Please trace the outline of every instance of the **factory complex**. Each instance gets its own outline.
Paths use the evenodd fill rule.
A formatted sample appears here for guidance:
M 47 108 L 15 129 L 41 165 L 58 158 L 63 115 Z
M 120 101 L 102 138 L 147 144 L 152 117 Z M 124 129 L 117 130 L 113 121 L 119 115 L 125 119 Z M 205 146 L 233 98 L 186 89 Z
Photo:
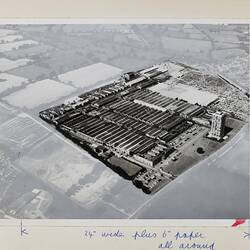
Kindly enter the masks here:
M 218 75 L 209 75 L 187 65 L 170 61 L 167 61 L 138 71 L 125 73 L 121 77 L 102 87 L 89 91 L 67 101 L 60 105 L 42 111 L 38 114 L 43 120 L 54 125 L 56 129 L 125 178 L 132 180 L 135 186 L 142 189 L 145 193 L 154 193 L 198 162 L 203 160 L 223 146 L 240 130 L 247 121 L 248 113 L 248 96 L 244 92 L 237 89 Z M 231 92 L 238 97 L 239 104 L 231 101 Z M 236 105 L 240 105 L 240 110 Z

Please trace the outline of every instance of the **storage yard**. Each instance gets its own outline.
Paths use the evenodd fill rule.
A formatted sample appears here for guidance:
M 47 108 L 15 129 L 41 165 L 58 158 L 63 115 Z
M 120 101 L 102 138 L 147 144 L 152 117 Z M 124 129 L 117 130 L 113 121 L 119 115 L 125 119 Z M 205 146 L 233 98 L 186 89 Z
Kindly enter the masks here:
M 82 94 L 78 97 L 72 98 L 63 104 L 40 112 L 40 117 L 46 121 L 55 125 L 56 129 L 125 178 L 132 180 L 135 185 L 146 193 L 154 193 L 182 173 L 223 146 L 228 141 L 242 128 L 246 121 L 238 113 L 237 109 L 228 112 L 223 92 L 219 90 L 229 84 L 217 76 L 207 76 L 211 80 L 208 85 L 203 77 L 203 85 L 195 80 L 196 75 L 201 76 L 202 72 L 185 65 L 169 61 L 141 70 L 125 73 L 121 77 L 106 85 Z M 242 101 L 242 106 L 248 105 L 248 99 L 243 92 L 238 92 Z M 210 82 L 214 80 L 216 91 L 210 91 Z M 187 79 L 192 77 L 186 85 Z

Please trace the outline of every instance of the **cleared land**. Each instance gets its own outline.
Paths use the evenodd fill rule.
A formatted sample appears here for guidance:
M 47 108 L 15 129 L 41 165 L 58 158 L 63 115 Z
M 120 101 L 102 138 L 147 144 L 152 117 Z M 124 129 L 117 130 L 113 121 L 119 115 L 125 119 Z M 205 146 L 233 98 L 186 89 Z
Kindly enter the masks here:
M 52 135 L 44 140 L 18 159 L 17 164 L 34 175 L 58 189 L 66 195 L 69 196 L 79 203 L 85 209 L 95 216 L 99 213 L 102 218 L 114 218 L 117 212 L 125 214 L 129 214 L 136 210 L 141 203 L 145 202 L 148 198 L 144 193 L 139 190 L 134 188 L 132 184 L 115 173 L 111 170 L 106 168 L 103 164 L 83 150 L 62 141 L 58 136 Z M 103 212 L 104 207 L 108 207 L 109 215 Z
M 39 43 L 33 40 L 24 40 L 22 41 L 13 42 L 2 44 L 0 44 L 0 52 L 10 51 L 16 49 L 17 49 L 23 46 L 28 45 L 35 45 Z
M 44 67 L 38 65 L 30 64 L 31 65 L 26 65 L 9 71 L 9 73 L 19 76 L 28 78 L 29 79 L 35 81 L 46 79 L 46 78 L 50 78 L 53 74 L 53 69 Z
M 122 70 L 119 68 L 115 67 L 102 63 L 96 63 L 76 70 L 70 71 L 64 74 L 59 75 L 58 78 L 61 81 L 65 83 L 70 83 L 76 87 L 81 88 L 88 90 L 92 89 L 98 86 L 98 83 L 103 82 L 104 82 L 121 74 Z
M 10 60 L 6 58 L 0 58 L 0 72 L 8 71 L 9 70 L 25 65 L 30 62 L 32 62 L 32 60 L 28 59 L 22 59 L 14 60 Z
M 6 105 L 2 103 L 0 103 L 0 124 L 4 123 L 7 120 L 13 117 L 14 115 L 14 110 Z
M 75 149 L 63 144 L 59 141 L 57 137 L 53 136 L 44 141 L 40 144 L 33 148 L 30 153 L 29 153 L 20 160 L 20 165 L 27 170 L 46 181 L 50 182 L 65 192 L 73 185 L 78 183 L 79 180 L 92 172 L 96 162 L 93 162 L 90 156 L 86 154 L 86 155 L 79 154 Z
M 16 117 L 5 122 L 1 124 L 0 129 L 0 141 L 6 143 L 4 144 L 10 148 L 8 149 L 12 149 L 16 148 L 24 150 L 22 149 L 28 148 L 37 143 L 46 137 L 49 133 L 49 131 L 45 129 L 38 124 L 28 116 L 26 114 L 22 113 L 23 114 L 20 114 Z
M 42 104 L 49 103 L 58 99 L 61 97 L 71 94 L 75 89 L 72 87 L 56 81 L 48 79 L 44 79 L 46 80 L 39 81 L 33 84 L 28 85 L 27 87 L 21 90 L 7 96 L 2 99 L 6 101 L 10 104 L 19 107 L 24 107 L 29 109 L 34 108 Z
M 21 77 L 20 77 L 5 73 L 0 73 L 0 93 L 1 93 L 11 88 L 21 86 L 23 84 L 28 83 L 28 79 Z

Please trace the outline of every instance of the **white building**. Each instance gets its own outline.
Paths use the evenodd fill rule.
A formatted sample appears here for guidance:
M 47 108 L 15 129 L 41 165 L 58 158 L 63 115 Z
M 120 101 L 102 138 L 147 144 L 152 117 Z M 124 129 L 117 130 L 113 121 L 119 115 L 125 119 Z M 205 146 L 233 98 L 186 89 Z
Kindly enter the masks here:
M 218 111 L 212 114 L 212 120 L 211 129 L 209 133 L 208 137 L 213 138 L 219 140 L 221 140 L 223 138 L 225 131 L 225 117 L 226 119 L 225 113 L 223 113 Z

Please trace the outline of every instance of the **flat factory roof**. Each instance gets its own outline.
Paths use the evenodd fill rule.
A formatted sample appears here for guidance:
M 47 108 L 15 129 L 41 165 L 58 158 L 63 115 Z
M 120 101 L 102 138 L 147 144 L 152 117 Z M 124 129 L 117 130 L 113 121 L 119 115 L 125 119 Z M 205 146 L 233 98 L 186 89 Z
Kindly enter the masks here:
M 172 87 L 164 83 L 160 83 L 150 88 L 151 90 L 159 93 L 164 96 L 172 98 L 177 98 L 185 100 L 190 103 L 192 104 L 196 104 L 197 103 L 203 106 L 206 106 L 217 99 L 218 95 L 211 93 L 207 91 L 201 91 L 194 87 L 182 84 L 177 84 L 173 86 Z

